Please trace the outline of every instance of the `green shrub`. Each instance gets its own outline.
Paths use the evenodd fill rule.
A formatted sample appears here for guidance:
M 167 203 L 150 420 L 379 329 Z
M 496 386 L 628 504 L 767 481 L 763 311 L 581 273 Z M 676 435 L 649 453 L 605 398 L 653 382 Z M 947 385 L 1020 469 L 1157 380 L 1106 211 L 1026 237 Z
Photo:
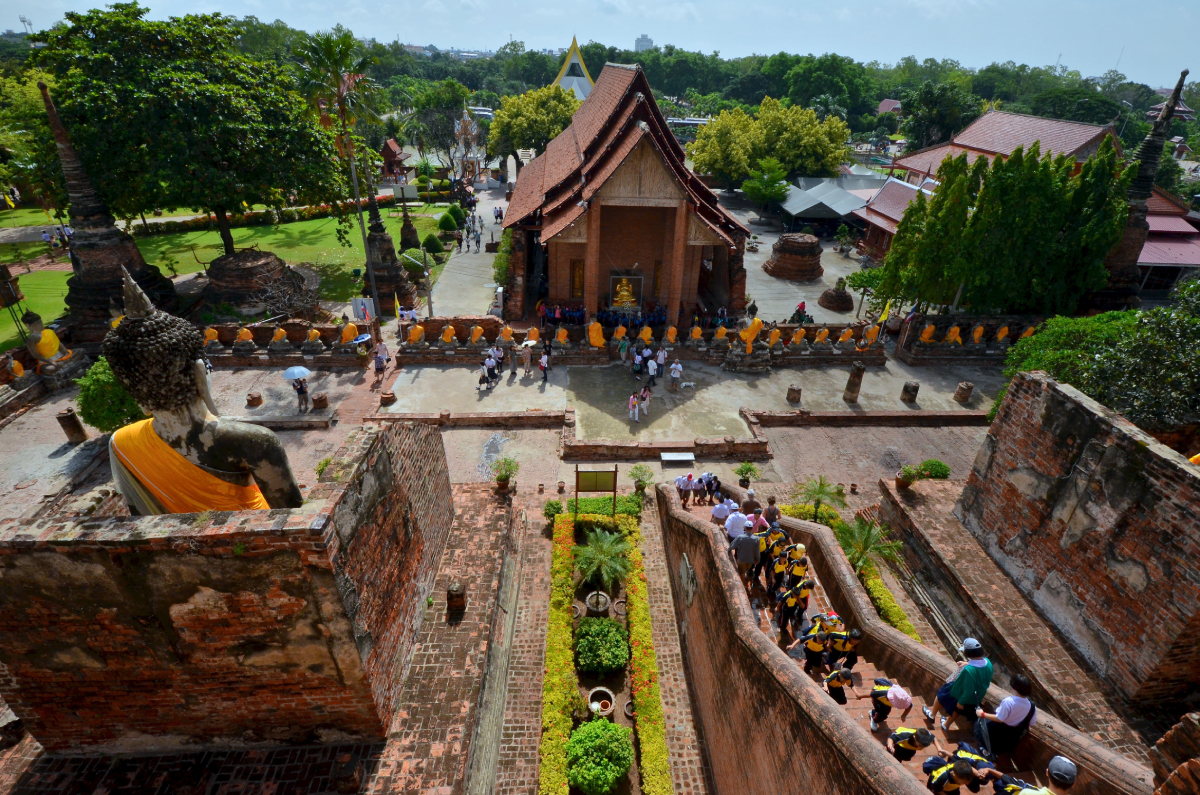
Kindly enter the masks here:
M 654 474 L 652 470 L 644 463 L 638 463 L 631 468 L 628 473 L 629 477 L 638 485 L 643 488 L 653 482 Z
M 867 563 L 858 576 L 869 598 L 881 619 L 886 623 L 907 635 L 919 643 L 922 639 L 882 579 L 873 563 Z
M 441 253 L 445 250 L 441 242 L 433 232 L 429 232 L 422 241 L 422 245 L 428 253 L 433 254 Z
M 509 480 L 518 473 L 520 466 L 519 462 L 515 459 L 509 456 L 505 456 L 495 460 L 491 465 L 492 475 L 499 481 L 504 481 Z
M 129 424 L 146 418 L 132 397 L 117 381 L 106 359 L 102 355 L 76 383 L 81 387 L 76 399 L 81 419 L 89 425 L 105 433 L 114 431 Z
M 602 719 L 585 723 L 573 733 L 567 745 L 568 779 L 570 785 L 586 795 L 605 795 L 614 790 L 622 777 L 626 775 L 633 762 L 634 752 L 630 729 Z
M 746 461 L 739 464 L 733 471 L 739 478 L 751 480 L 755 480 L 761 477 L 761 473 L 758 467 L 751 462 Z
M 545 665 L 543 682 L 542 737 L 540 745 L 539 795 L 566 795 L 568 788 L 567 761 L 567 745 L 574 723 L 574 712 L 585 710 L 574 663 L 573 643 L 574 565 L 574 526 L 569 516 L 558 516 L 553 525 L 550 602 L 548 611 Z
M 813 518 L 813 506 L 809 504 L 789 504 L 780 506 L 781 514 L 796 519 L 808 521 L 813 521 L 831 528 L 843 522 L 839 513 L 835 510 L 826 506 L 821 506 L 816 519 Z
M 542 514 L 548 521 L 553 522 L 557 516 L 563 512 L 563 508 L 561 500 L 555 499 L 551 499 L 546 502 Z
M 453 217 L 459 227 L 464 225 L 466 218 L 466 214 L 463 208 L 457 204 L 451 204 L 446 213 Z
M 416 183 L 419 185 L 427 185 L 430 180 L 428 176 L 421 174 L 416 179 Z
M 575 548 L 575 561 L 584 581 L 595 584 L 610 593 L 614 592 L 619 584 L 627 579 L 630 569 L 630 563 L 628 557 L 629 543 L 617 533 L 603 530 L 587 530 L 586 544 Z
M 920 464 L 918 468 L 923 478 L 934 479 L 948 479 L 951 473 L 950 467 L 945 463 L 938 459 L 927 459 Z
M 436 189 L 448 189 L 450 186 L 450 181 L 446 179 L 431 180 L 431 185 Z
M 509 277 L 509 263 L 511 254 L 512 238 L 512 229 L 507 229 L 502 233 L 498 249 L 493 262 L 493 275 L 496 285 L 507 285 Z
M 586 497 L 578 499 L 578 511 L 576 510 L 577 500 L 573 497 L 567 501 L 567 513 L 593 514 L 608 516 L 613 516 L 613 500 L 611 496 L 604 497 Z M 637 517 L 640 517 L 642 509 L 642 501 L 639 495 L 618 495 L 616 501 L 616 513 Z
M 446 232 L 451 232 L 455 231 L 459 228 L 458 224 L 452 215 L 448 212 L 445 212 L 438 220 L 437 225 L 439 230 Z
M 588 673 L 603 674 L 623 670 L 628 663 L 630 655 L 627 630 L 617 621 L 611 618 L 596 618 L 586 617 L 581 619 L 576 632 L 575 648 L 576 664 L 579 670 Z

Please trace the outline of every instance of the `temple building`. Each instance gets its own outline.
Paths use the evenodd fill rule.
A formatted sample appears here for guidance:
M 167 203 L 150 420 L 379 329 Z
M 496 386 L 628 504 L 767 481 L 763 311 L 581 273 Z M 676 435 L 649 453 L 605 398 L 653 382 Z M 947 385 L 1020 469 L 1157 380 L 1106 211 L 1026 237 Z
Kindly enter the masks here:
M 607 307 L 632 310 L 663 307 L 671 324 L 699 309 L 739 311 L 745 304 L 745 271 L 741 262 L 749 230 L 721 207 L 715 194 L 685 166 L 685 152 L 670 132 L 640 66 L 606 64 L 588 98 L 576 112 L 570 125 L 521 171 L 503 225 L 514 232 L 506 316 L 521 319 L 542 298 L 553 304 L 583 306 L 590 314 Z
M 578 47 L 577 40 L 573 37 L 572 42 L 560 71 L 551 85 L 557 85 L 568 91 L 572 91 L 579 100 L 586 100 L 594 87 L 594 82 L 590 76 Z

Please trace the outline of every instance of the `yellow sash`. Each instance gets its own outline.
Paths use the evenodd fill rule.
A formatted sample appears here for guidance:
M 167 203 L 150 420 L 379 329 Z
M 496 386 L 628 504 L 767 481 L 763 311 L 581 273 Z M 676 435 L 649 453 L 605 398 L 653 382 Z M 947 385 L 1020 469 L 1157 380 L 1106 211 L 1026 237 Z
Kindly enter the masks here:
M 238 486 L 222 480 L 189 461 L 154 433 L 151 418 L 124 427 L 115 432 L 112 438 L 112 448 L 120 461 L 162 504 L 170 513 L 189 513 L 207 510 L 269 510 L 270 506 L 254 481 L 247 486 Z

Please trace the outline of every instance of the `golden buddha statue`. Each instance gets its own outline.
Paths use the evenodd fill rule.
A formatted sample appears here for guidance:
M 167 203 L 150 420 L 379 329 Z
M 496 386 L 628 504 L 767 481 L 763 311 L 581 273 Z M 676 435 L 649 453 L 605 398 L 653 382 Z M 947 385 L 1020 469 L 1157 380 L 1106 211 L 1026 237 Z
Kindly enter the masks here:
M 134 515 L 199 512 L 208 510 L 233 511 L 300 507 L 303 500 L 280 439 L 269 429 L 217 416 L 212 402 L 201 332 L 185 320 L 156 310 L 139 287 L 124 272 L 125 320 L 107 334 L 101 348 L 117 382 L 130 394 L 143 412 L 154 417 L 118 429 L 109 441 L 110 464 L 114 478 Z
M 972 332 L 973 343 L 977 345 L 982 344 L 985 331 L 984 327 L 981 325 L 977 325 Z
M 961 332 L 959 325 L 954 325 L 949 330 L 947 334 L 943 340 L 943 344 L 955 344 L 962 345 Z
M 54 330 L 45 327 L 40 315 L 31 311 L 26 311 L 21 319 L 29 331 L 26 346 L 37 362 L 35 371 L 40 374 L 51 375 L 59 370 L 60 365 L 71 359 L 73 351 L 63 346 Z
M 477 344 L 479 340 L 483 335 L 484 331 L 483 327 L 477 324 L 471 328 L 470 339 L 471 344 Z
M 612 305 L 618 307 L 631 307 L 636 306 L 637 302 L 633 294 L 631 283 L 628 278 L 622 277 L 618 283 L 613 298 Z
M 698 341 L 702 339 L 703 335 L 702 329 L 698 325 L 692 327 L 689 333 L 689 335 L 692 340 Z
M 425 330 L 423 325 L 417 324 L 410 329 L 407 340 L 408 344 L 412 345 L 420 343 L 424 341 Z
M 612 337 L 613 340 L 619 341 L 625 338 L 627 331 L 626 327 L 622 324 L 617 327 Z
M 310 328 L 307 333 L 307 341 L 311 343 L 319 342 L 321 338 L 318 330 L 314 328 Z
M 555 337 L 555 341 L 561 345 L 568 345 L 568 333 L 565 328 L 560 326 L 557 331 Z
M 724 340 L 726 338 L 728 329 L 724 326 L 719 326 L 716 331 L 714 335 L 714 339 Z
M 603 334 L 603 330 L 601 324 L 594 320 L 588 327 L 588 337 L 589 343 L 594 347 L 599 348 L 607 346 Z
M 204 332 L 204 341 L 205 345 L 218 340 L 218 334 L 217 330 L 211 327 L 207 327 Z M 112 328 L 116 328 L 115 324 Z
M 272 337 L 271 343 L 275 343 L 286 342 L 287 338 L 286 331 L 281 327 L 277 327 Z
M 789 344 L 794 345 L 798 345 L 802 343 L 806 336 L 806 329 L 802 327 L 797 327 L 793 334 Z
M 650 326 L 646 325 L 642 329 L 638 336 L 643 342 L 648 344 L 652 338 L 652 330 Z
M 359 337 L 357 326 L 352 322 L 348 322 L 344 326 L 340 336 L 340 344 L 345 345 L 350 344 L 358 335 Z
M 527 333 L 526 340 L 527 341 L 537 342 L 540 341 L 540 330 L 536 327 L 531 327 Z
M 774 347 L 779 341 L 781 337 L 781 331 L 777 328 L 772 329 L 768 337 L 768 343 L 769 347 Z
M 746 346 L 745 350 L 746 354 L 752 353 L 753 343 L 761 331 L 764 322 L 759 318 L 755 317 L 749 326 L 739 332 L 739 336 Z
M 1001 327 L 998 331 L 996 335 L 995 341 L 998 343 L 1002 342 L 1008 338 L 1009 332 L 1009 327 L 1006 325 Z
M 840 344 L 852 340 L 853 336 L 853 328 L 847 327 L 841 333 L 836 341 Z
M 441 343 L 448 344 L 455 340 L 455 330 L 453 325 L 447 324 L 444 328 L 441 337 Z
M 513 340 L 513 329 L 507 325 L 502 330 L 500 336 L 501 340 L 506 344 L 511 344 Z
M 934 334 L 936 331 L 936 326 L 933 324 L 928 324 L 922 331 L 918 340 L 923 343 L 932 343 Z
M 678 332 L 675 326 L 669 326 L 666 335 L 666 340 L 668 344 L 675 344 L 677 337 Z

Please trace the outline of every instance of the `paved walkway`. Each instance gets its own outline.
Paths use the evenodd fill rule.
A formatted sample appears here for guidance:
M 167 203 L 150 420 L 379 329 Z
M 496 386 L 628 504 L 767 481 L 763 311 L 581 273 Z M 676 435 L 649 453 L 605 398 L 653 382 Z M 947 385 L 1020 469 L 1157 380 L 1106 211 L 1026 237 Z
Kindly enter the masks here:
M 436 316 L 485 315 L 494 301 L 496 285 L 492 268 L 495 254 L 487 253 L 481 245 L 479 253 L 475 253 L 473 247 L 469 253 L 464 245 L 464 251 L 454 253 L 445 267 L 433 289 L 433 309 Z M 483 220 L 482 243 L 500 239 L 501 227 L 493 222 L 492 211 L 495 206 L 506 207 L 502 189 L 480 190 L 477 194 L 479 201 L 476 212 Z

